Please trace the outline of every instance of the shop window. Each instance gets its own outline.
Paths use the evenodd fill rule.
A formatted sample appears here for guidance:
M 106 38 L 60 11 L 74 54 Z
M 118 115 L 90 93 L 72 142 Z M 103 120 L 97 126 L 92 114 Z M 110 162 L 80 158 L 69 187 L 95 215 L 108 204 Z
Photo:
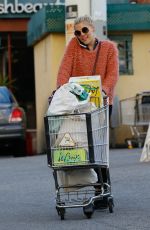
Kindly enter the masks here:
M 119 69 L 120 75 L 124 75 L 128 74 L 129 75 L 133 74 L 133 69 L 132 47 L 132 36 L 109 36 L 109 38 L 117 43 L 117 45 L 119 52 Z

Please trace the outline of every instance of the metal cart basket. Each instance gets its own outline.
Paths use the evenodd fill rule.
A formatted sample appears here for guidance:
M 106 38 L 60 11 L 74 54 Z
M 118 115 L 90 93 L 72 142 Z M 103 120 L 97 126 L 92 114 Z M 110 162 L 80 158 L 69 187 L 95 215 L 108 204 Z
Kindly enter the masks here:
M 125 99 L 120 102 L 121 114 L 121 123 L 124 125 L 129 125 L 130 127 L 131 133 L 133 137 L 132 141 L 136 142 L 138 145 L 138 147 L 142 147 L 146 136 L 148 127 L 150 120 L 150 92 L 143 92 L 138 94 L 134 97 L 129 98 Z
M 85 215 L 89 218 L 91 217 L 94 211 L 94 202 L 105 199 L 106 207 L 108 207 L 110 212 L 113 212 L 113 198 L 111 194 L 111 189 L 109 171 L 109 131 L 108 104 L 103 107 L 95 110 L 89 113 L 72 114 L 66 115 L 45 116 L 44 120 L 45 122 L 45 128 L 47 152 L 48 166 L 52 168 L 55 182 L 56 192 L 56 209 L 61 218 L 64 219 L 65 212 L 66 208 L 82 207 Z M 94 181 L 88 180 L 81 183 L 80 180 L 84 173 L 90 173 L 92 176 L 91 172 L 97 174 L 97 180 Z M 70 177 L 74 171 L 80 177 L 75 180 L 75 177 Z M 103 174 L 103 170 L 104 170 L 106 177 L 104 181 Z M 64 180 L 60 182 L 61 176 L 64 176 Z M 98 192 L 96 192 L 95 188 L 100 188 Z

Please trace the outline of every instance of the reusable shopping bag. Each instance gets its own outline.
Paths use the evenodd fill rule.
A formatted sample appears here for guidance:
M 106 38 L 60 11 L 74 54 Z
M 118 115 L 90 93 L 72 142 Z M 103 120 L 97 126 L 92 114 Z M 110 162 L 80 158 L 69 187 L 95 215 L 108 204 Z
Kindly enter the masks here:
M 66 188 L 64 188 L 64 191 L 67 192 L 71 191 L 75 191 L 80 188 L 84 187 L 84 185 L 95 183 L 96 183 L 98 179 L 97 176 L 96 171 L 95 173 L 94 169 L 81 169 L 77 170 L 76 168 L 76 170 L 58 171 L 58 180 L 59 186 L 66 186 Z M 81 185 L 81 187 L 76 187 L 76 185 Z M 70 187 L 67 188 L 67 186 L 73 186 L 72 188 Z
M 66 83 L 57 90 L 54 95 L 47 111 L 47 115 L 53 115 L 68 114 L 75 113 L 73 112 L 81 106 L 81 105 L 85 105 L 89 100 L 89 94 L 85 91 L 83 87 L 82 88 L 79 84 L 73 83 Z

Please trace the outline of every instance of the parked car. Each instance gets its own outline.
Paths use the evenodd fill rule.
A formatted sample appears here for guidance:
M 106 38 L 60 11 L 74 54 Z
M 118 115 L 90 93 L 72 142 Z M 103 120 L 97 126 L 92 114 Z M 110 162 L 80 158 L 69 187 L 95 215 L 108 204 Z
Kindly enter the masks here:
M 11 91 L 6 87 L 4 86 L 0 86 L 0 146 L 6 146 L 6 147 L 10 146 L 12 152 L 15 157 L 24 156 L 26 155 L 26 143 L 25 145 L 26 139 L 26 115 L 24 109 L 20 107 L 15 97 Z

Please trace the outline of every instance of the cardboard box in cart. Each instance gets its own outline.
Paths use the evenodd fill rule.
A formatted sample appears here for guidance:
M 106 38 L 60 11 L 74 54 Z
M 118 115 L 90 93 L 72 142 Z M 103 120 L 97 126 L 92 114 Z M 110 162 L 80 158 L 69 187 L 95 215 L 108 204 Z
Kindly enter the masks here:
M 69 80 L 69 82 L 73 83 L 77 83 L 81 85 L 89 94 L 90 92 L 90 101 L 96 103 L 94 104 L 98 107 L 102 107 L 103 103 L 102 93 L 101 84 L 101 79 L 99 75 L 94 75 L 96 76 L 87 76 L 71 77 Z

